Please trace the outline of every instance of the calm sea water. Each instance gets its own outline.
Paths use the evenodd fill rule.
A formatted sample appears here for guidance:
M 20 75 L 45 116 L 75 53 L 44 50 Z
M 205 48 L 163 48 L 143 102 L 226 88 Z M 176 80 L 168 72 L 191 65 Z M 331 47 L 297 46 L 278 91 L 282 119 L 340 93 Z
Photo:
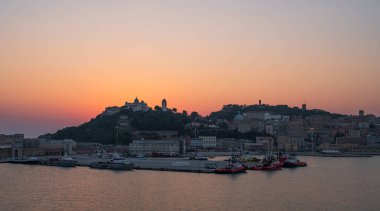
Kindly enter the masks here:
M 136 170 L 132 171 L 121 171 L 98 170 L 85 167 L 67 168 L 4 164 L 0 164 L 0 210 L 380 210 L 380 157 L 366 158 L 337 158 L 299 157 L 308 163 L 308 167 L 271 172 L 260 172 L 248 171 L 248 173 L 237 175 L 223 175 L 168 172 Z

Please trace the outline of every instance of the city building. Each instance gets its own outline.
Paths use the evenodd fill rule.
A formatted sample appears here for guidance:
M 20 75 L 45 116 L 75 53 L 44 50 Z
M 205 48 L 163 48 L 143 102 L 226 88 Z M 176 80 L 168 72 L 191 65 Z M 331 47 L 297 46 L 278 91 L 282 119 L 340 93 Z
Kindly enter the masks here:
M 360 137 L 356 136 L 350 136 L 352 137 L 348 136 L 350 137 L 336 137 L 336 144 L 344 145 L 345 144 L 351 144 L 360 145 L 364 145 L 366 144 L 366 140 L 363 138 L 359 136 Z
M 240 151 L 245 149 L 245 145 L 250 145 L 246 143 L 255 143 L 255 141 L 254 140 L 244 139 L 223 138 L 221 139 L 217 139 L 216 146 L 217 151 Z
M 204 149 L 215 148 L 216 148 L 216 136 L 199 136 L 199 140 L 200 139 L 204 140 L 202 142 L 202 146 Z
M 147 155 L 159 155 L 174 156 L 178 156 L 181 152 L 181 141 L 179 140 L 146 140 L 142 139 L 140 140 L 133 140 L 129 145 L 129 149 L 128 147 L 129 154 L 134 155 L 140 155 L 138 154 Z
M 245 115 L 246 120 L 251 120 L 249 121 L 256 120 L 260 120 L 264 121 L 271 120 L 279 120 L 283 117 L 279 114 L 271 113 L 272 112 L 256 111 L 252 111 L 250 112 L 246 112 Z
M 190 139 L 189 144 L 190 149 L 196 150 L 197 149 L 203 149 L 203 139 L 199 138 L 192 138 L 194 139 Z
M 272 151 L 274 148 L 274 138 L 269 136 L 260 136 L 256 137 L 256 143 L 258 144 L 262 144 L 267 151 Z
M 277 139 L 277 143 L 278 147 L 280 150 L 284 150 L 288 152 L 297 151 L 299 146 L 298 140 L 294 139 L 294 138 L 292 139 L 288 136 L 278 136 Z
M 65 153 L 72 154 L 76 148 L 76 141 L 69 139 L 60 140 L 44 139 L 40 139 L 29 138 L 20 140 L 14 142 L 12 146 L 12 158 L 21 158 L 25 156 L 49 156 L 53 155 L 60 156 L 64 155 Z
M 10 146 L 16 141 L 18 141 L 24 139 L 24 134 L 14 134 L 10 135 L 0 134 L 0 146 L 5 146 L 3 145 Z
M 380 147 L 380 136 L 367 136 L 366 139 L 366 143 L 368 147 Z

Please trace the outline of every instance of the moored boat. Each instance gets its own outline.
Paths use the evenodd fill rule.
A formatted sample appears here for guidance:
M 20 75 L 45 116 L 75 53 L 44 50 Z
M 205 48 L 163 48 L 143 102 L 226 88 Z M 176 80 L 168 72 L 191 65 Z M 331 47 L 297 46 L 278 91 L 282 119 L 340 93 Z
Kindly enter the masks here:
M 282 170 L 282 165 L 284 165 L 272 155 L 270 154 L 268 155 L 267 155 L 263 158 L 262 162 L 258 163 L 258 165 L 251 167 L 250 170 L 254 170 L 269 171 Z
M 239 161 L 243 163 L 250 162 L 260 162 L 261 160 L 251 155 L 243 155 L 245 156 L 240 156 L 242 157 L 238 158 L 238 162 Z
M 284 161 L 283 166 L 285 168 L 291 168 L 302 167 L 306 167 L 307 165 L 307 163 L 306 162 L 302 162 L 298 160 L 294 154 L 291 155 Z
M 70 167 L 75 167 L 77 163 L 78 162 L 74 159 L 68 156 L 65 156 L 61 157 L 56 157 L 50 158 L 43 160 L 40 161 L 41 166 L 42 165 L 53 166 Z
M 126 158 L 122 157 L 116 152 L 114 154 L 113 152 L 113 157 L 111 160 L 107 161 L 102 161 L 91 163 L 90 166 L 92 168 L 104 169 L 121 170 L 132 170 L 134 164 L 129 162 Z
M 321 153 L 324 154 L 339 154 L 342 153 L 338 150 L 322 150 Z
M 259 165 L 251 167 L 250 170 L 256 170 L 265 171 L 269 171 L 282 170 L 282 165 L 280 164 L 270 163 L 272 164 L 264 165 Z
M 201 154 L 197 154 L 188 158 L 190 159 L 188 160 L 208 160 L 208 158 L 204 156 L 201 155 Z
M 39 161 L 37 157 L 24 157 L 26 158 L 18 159 L 12 159 L 8 161 L 9 163 L 18 164 L 22 164 L 35 165 L 39 163 Z
M 218 168 L 214 170 L 214 173 L 221 174 L 229 174 L 244 173 L 246 171 L 246 167 L 240 163 L 236 162 L 236 163 L 229 162 L 231 163 L 227 163 L 226 166 L 222 167 L 223 168 Z
M 90 166 L 92 168 L 103 169 L 120 170 L 132 170 L 134 164 L 129 162 L 125 160 L 111 160 L 109 161 L 102 161 L 91 163 Z

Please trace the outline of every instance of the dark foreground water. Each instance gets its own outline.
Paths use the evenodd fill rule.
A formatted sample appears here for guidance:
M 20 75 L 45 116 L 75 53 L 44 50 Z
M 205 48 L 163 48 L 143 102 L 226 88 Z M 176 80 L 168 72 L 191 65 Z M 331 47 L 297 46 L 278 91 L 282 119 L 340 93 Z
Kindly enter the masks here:
M 167 172 L 138 170 L 121 172 L 105 170 L 97 170 L 84 167 L 68 168 L 6 164 L 0 164 L 0 210 L 380 210 L 380 157 L 366 158 L 335 158 L 299 157 L 308 163 L 308 168 L 290 169 L 273 172 L 259 172 L 249 171 L 245 174 L 235 175 L 223 175 L 188 173 Z

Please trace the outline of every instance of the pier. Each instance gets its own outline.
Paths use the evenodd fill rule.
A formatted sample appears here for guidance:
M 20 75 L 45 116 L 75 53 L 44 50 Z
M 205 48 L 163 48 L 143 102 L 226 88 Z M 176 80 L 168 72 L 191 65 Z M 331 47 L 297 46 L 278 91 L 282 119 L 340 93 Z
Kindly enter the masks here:
M 207 173 L 213 173 L 215 169 L 210 169 L 206 168 L 206 164 L 213 164 L 217 167 L 222 167 L 228 162 L 224 161 L 197 160 L 189 160 L 186 158 L 146 158 L 142 159 L 136 158 L 127 158 L 128 162 L 134 163 L 133 169 L 144 170 L 168 171 L 181 172 Z M 96 157 L 84 155 L 72 156 L 78 161 L 77 166 L 90 166 L 91 163 L 96 162 L 108 160 Z

